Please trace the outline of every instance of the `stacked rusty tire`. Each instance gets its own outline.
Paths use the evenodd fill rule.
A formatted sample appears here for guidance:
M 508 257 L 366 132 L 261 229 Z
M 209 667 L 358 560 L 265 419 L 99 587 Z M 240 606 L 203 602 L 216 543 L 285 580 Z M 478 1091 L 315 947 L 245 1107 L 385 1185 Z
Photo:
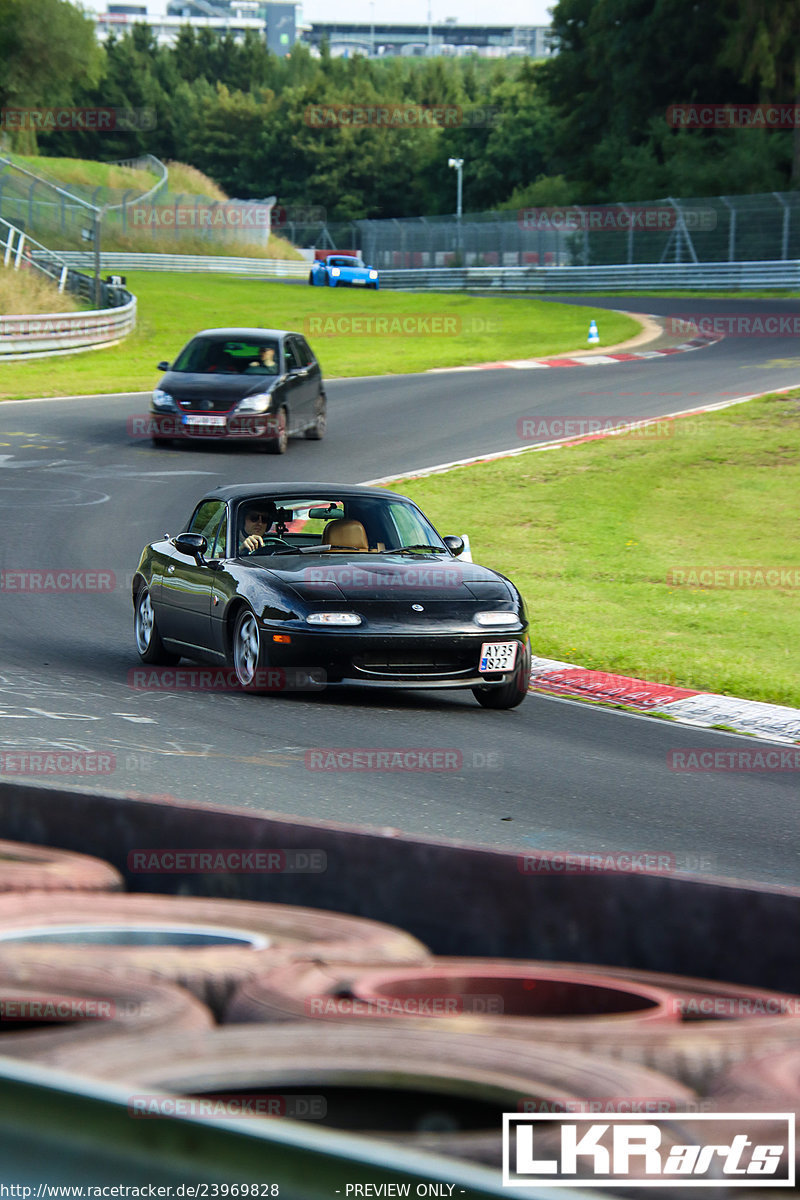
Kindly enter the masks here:
M 122 891 L 124 884 L 122 877 L 114 867 L 101 859 L 78 853 L 26 843 L 0 839 L 0 892 L 59 891 L 69 890 L 93 892 L 100 891 Z
M 266 903 L 139 894 L 106 894 L 100 907 L 92 897 L 70 892 L 34 893 L 0 896 L 0 973 L 5 962 L 48 962 L 54 969 L 86 965 L 119 971 L 144 971 L 165 980 L 181 984 L 219 1013 L 235 988 L 251 976 L 300 954 L 336 963 L 412 963 L 425 961 L 429 955 L 424 946 L 404 931 L 374 921 L 326 911 Z
M 70 1047 L 91 1058 L 98 1057 L 98 1043 L 127 1033 L 140 1045 L 143 1038 L 169 1033 L 207 1030 L 214 1025 L 210 1011 L 186 990 L 143 977 L 120 979 L 112 971 L 81 967 L 54 968 L 46 964 L 4 963 L 0 971 L 0 1054 L 34 1059 L 58 1049 Z
M 318 1020 L 342 1023 L 371 1015 L 439 1029 L 442 1034 L 468 1029 L 492 1037 L 532 1040 L 646 1065 L 702 1091 L 723 1067 L 753 1054 L 755 1049 L 787 1049 L 800 1046 L 800 998 L 735 985 L 615 969 L 540 962 L 434 958 L 418 967 L 342 968 L 298 962 L 276 965 L 267 973 L 250 979 L 239 988 L 225 1012 L 226 1022 Z M 707 1008 L 733 1014 L 727 1019 L 693 1019 Z
M 560 1047 L 455 1031 L 443 1038 L 438 1029 L 415 1029 L 404 1023 L 369 1020 L 342 1025 L 291 1023 L 272 1026 L 228 1026 L 210 1032 L 176 1033 L 142 1041 L 133 1037 L 106 1040 L 101 1057 L 87 1054 L 78 1047 L 64 1047 L 42 1059 L 50 1066 L 111 1080 L 130 1088 L 130 1106 L 145 1115 L 165 1111 L 155 1093 L 166 1092 L 194 1098 L 191 1104 L 176 1111 L 207 1118 L 238 1115 L 295 1117 L 393 1140 L 454 1157 L 501 1165 L 502 1112 L 619 1111 L 619 1097 L 645 1097 L 662 1111 L 681 1112 L 697 1107 L 694 1091 L 644 1067 L 580 1054 Z
M 792 1113 L 794 1120 L 796 1165 L 800 1165 L 800 1043 L 791 1048 L 757 1054 L 730 1065 L 717 1076 L 708 1090 L 708 1099 L 717 1112 L 756 1113 Z M 760 1123 L 757 1138 L 754 1130 L 750 1131 L 745 1117 L 741 1130 L 760 1142 L 770 1141 L 779 1145 L 785 1136 L 785 1124 L 774 1123 L 774 1138 Z M 713 1122 L 709 1122 L 709 1135 L 713 1137 L 718 1132 Z

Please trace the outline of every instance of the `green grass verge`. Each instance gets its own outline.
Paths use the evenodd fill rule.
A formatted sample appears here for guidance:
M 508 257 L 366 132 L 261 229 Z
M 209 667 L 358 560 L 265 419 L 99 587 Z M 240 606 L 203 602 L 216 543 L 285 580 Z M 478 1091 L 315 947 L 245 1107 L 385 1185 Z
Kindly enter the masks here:
M 529 605 L 534 653 L 598 669 L 718 693 L 800 707 L 798 588 L 800 581 L 800 553 L 796 534 L 797 498 L 800 493 L 800 389 L 788 396 L 768 396 L 697 418 L 671 422 L 672 436 L 656 438 L 630 435 L 456 469 L 445 474 L 391 485 L 420 504 L 443 533 L 469 533 L 475 559 L 514 579 Z M 704 586 L 669 582 L 669 572 L 730 566 L 790 570 L 794 586 Z
M 13 160 L 34 173 L 55 181 L 68 189 L 70 184 L 94 187 L 100 186 L 121 189 L 133 188 L 144 191 L 153 187 L 160 177 L 151 172 L 98 161 L 56 157 L 14 155 Z
M 433 366 L 453 366 L 507 358 L 525 358 L 559 353 L 585 346 L 588 326 L 584 310 L 532 299 L 476 298 L 460 295 L 416 294 L 316 288 L 211 275 L 128 272 L 128 286 L 138 298 L 138 330 L 117 347 L 45 361 L 0 365 L 0 399 L 53 395 L 148 390 L 158 381 L 157 361 L 171 359 L 198 329 L 217 326 L 256 325 L 305 331 L 328 377 L 420 372 Z M 613 345 L 637 334 L 639 323 L 614 313 L 602 313 L 599 319 L 601 345 Z M 405 332 L 353 332 L 358 323 L 380 317 Z M 452 332 L 435 332 L 442 324 Z

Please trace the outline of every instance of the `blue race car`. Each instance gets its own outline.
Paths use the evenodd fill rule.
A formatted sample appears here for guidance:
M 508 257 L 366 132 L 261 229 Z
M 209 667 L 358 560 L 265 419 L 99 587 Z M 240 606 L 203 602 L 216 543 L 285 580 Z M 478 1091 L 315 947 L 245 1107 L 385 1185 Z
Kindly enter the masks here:
M 370 288 L 377 290 L 379 286 L 379 275 L 377 270 L 366 265 L 361 258 L 350 255 L 331 255 L 326 260 L 313 262 L 309 274 L 308 281 L 311 286 L 354 286 Z

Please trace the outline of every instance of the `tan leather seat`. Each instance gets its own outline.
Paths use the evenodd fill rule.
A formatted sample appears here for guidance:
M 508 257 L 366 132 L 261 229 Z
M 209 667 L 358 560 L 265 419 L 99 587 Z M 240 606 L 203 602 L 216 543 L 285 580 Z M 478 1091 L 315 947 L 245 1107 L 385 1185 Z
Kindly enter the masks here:
M 322 535 L 322 545 L 330 545 L 336 549 L 346 549 L 356 551 L 368 551 L 369 547 L 366 532 L 362 523 L 354 520 L 336 519 L 327 524 Z

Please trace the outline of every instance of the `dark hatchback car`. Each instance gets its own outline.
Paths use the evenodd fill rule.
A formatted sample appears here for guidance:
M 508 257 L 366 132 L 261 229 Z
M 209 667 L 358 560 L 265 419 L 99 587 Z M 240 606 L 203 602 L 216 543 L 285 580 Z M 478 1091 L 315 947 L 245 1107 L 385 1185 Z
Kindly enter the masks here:
M 304 337 L 300 333 L 259 328 L 225 328 L 200 331 L 183 349 L 172 364 L 161 362 L 158 368 L 166 372 L 151 397 L 151 438 L 156 445 L 179 439 L 215 440 L 251 442 L 273 453 L 285 453 L 290 435 L 302 434 L 317 441 L 324 436 L 326 421 L 326 398 L 320 366 Z
M 292 689 L 291 680 L 313 674 L 318 684 L 355 684 L 399 688 L 470 688 L 484 708 L 513 708 L 526 697 L 530 672 L 528 625 L 522 597 L 509 579 L 483 566 L 458 560 L 465 545 L 460 537 L 442 538 L 412 501 L 389 490 L 333 484 L 286 483 L 220 487 L 200 499 L 182 534 L 154 542 L 144 549 L 133 579 L 134 626 L 138 653 L 145 663 L 172 666 L 181 656 L 229 668 L 233 686 L 255 691 Z

